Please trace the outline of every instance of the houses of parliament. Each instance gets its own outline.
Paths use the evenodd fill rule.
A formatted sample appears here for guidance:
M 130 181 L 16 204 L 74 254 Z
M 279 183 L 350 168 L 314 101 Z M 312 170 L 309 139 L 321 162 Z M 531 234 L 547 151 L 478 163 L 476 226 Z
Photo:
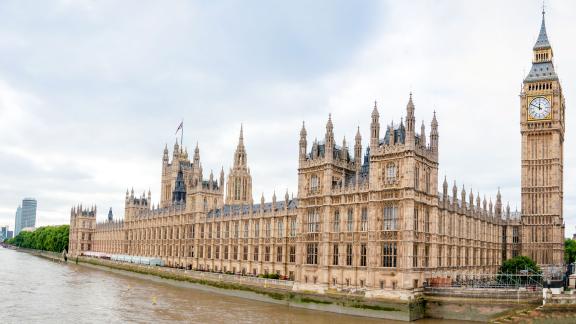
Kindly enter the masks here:
M 186 149 L 176 142 L 171 151 L 165 147 L 162 156 L 160 202 L 154 205 L 150 192 L 139 195 L 126 191 L 124 220 L 114 220 L 111 214 L 105 222 L 96 222 L 96 208 L 84 209 L 80 206 L 71 209 L 69 253 L 76 255 L 87 251 L 161 258 L 167 266 L 209 271 L 254 275 L 276 273 L 294 280 L 295 289 L 318 291 L 346 287 L 365 290 L 370 296 L 389 295 L 419 287 L 435 273 L 441 272 L 452 277 L 483 273 L 495 273 L 504 260 L 520 255 L 529 256 L 545 269 L 563 264 L 564 223 L 563 218 L 563 148 L 565 124 L 565 104 L 561 85 L 554 68 L 552 48 L 548 40 L 543 13 L 540 31 L 533 49 L 532 68 L 524 80 L 520 95 L 521 169 L 521 211 L 513 213 L 504 205 L 499 190 L 495 201 L 488 201 L 479 194 L 439 177 L 440 127 L 436 115 L 432 116 L 429 131 L 425 125 L 416 125 L 416 105 L 411 93 L 407 100 L 405 120 L 381 126 L 379 109 L 375 103 L 372 112 L 367 147 L 363 147 L 362 135 L 359 128 L 353 143 L 337 142 L 333 122 L 328 116 L 323 140 L 309 142 L 305 125 L 301 126 L 299 142 L 294 146 L 298 161 L 298 191 L 296 197 L 274 195 L 271 201 L 254 201 L 249 160 L 241 127 L 232 167 L 226 173 L 205 175 L 198 145 L 190 158 Z

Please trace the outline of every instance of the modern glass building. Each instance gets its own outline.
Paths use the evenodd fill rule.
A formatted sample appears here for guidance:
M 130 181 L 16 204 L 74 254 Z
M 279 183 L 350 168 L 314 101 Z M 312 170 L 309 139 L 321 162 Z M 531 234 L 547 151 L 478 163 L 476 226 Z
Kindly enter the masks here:
M 21 225 L 21 216 L 22 210 L 21 206 L 18 206 L 15 216 L 15 221 L 14 236 L 18 235 L 22 228 Z
M 18 235 L 22 229 L 27 228 L 35 228 L 36 219 L 37 201 L 33 198 L 24 198 L 21 207 L 18 207 L 16 214 L 15 231 L 14 235 Z

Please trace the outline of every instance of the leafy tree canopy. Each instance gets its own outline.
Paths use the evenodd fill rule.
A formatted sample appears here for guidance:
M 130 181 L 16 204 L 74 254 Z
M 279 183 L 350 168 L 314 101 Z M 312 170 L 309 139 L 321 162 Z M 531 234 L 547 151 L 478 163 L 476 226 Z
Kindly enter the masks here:
M 504 261 L 500 268 L 499 272 L 505 274 L 521 274 L 523 270 L 527 270 L 530 272 L 540 274 L 541 270 L 535 262 L 530 258 L 526 256 L 517 256 L 513 258 Z
M 566 263 L 571 263 L 576 262 L 576 240 L 570 239 L 566 239 L 565 242 L 565 249 L 564 258 Z
M 15 237 L 5 243 L 24 248 L 36 249 L 57 252 L 61 252 L 68 247 L 69 231 L 69 225 L 61 225 L 57 226 L 49 226 L 41 227 L 32 232 L 27 232 L 25 231 L 21 232 Z

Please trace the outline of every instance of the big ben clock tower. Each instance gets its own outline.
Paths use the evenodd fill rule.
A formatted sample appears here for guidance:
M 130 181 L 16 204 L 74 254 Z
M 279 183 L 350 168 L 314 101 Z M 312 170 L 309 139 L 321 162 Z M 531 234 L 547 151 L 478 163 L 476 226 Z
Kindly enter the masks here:
M 543 10 L 540 32 L 533 50 L 532 68 L 523 83 L 522 91 L 520 95 L 521 103 L 522 165 L 521 193 L 522 231 L 522 254 L 530 257 L 544 268 L 563 264 L 564 242 L 563 197 L 563 147 L 565 127 L 565 103 L 561 85 L 553 65 L 553 51 L 547 36 Z

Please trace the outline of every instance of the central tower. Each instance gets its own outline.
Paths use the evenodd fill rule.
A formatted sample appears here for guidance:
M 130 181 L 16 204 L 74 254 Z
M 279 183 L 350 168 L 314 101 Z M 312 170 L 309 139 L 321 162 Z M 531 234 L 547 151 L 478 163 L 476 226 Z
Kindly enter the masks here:
M 540 265 L 563 265 L 564 239 L 563 206 L 563 148 L 565 125 L 565 103 L 561 85 L 554 68 L 552 48 L 548 40 L 545 23 L 545 14 L 543 10 L 540 32 L 533 50 L 533 58 L 532 67 L 528 75 L 524 80 L 522 91 L 520 95 L 521 103 L 522 167 L 521 189 L 522 209 L 522 254 L 530 257 Z
M 227 187 L 226 204 L 236 205 L 239 204 L 252 204 L 253 200 L 252 195 L 252 180 L 249 169 L 247 165 L 247 155 L 243 140 L 243 129 L 241 125 L 238 145 L 234 155 L 234 164 L 229 173 Z

